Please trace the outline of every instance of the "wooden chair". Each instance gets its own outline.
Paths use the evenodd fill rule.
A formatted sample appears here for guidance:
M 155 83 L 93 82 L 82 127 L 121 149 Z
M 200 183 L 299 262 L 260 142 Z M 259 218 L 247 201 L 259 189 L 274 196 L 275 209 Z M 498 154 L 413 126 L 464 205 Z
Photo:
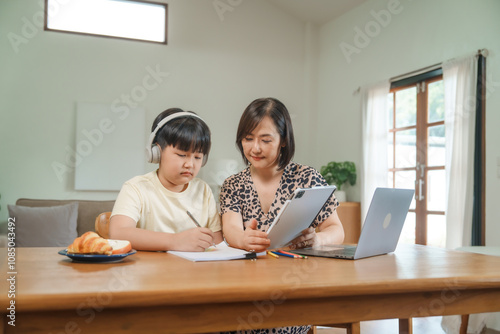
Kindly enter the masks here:
M 109 223 L 111 212 L 104 212 L 100 214 L 99 214 L 95 221 L 95 230 L 102 238 L 109 239 Z

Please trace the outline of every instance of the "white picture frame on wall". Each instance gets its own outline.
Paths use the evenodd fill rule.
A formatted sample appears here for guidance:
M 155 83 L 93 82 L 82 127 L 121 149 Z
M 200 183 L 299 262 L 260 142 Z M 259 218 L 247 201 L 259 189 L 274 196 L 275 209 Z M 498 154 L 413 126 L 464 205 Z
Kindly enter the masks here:
M 75 152 L 80 159 L 76 165 L 74 186 L 76 190 L 99 191 L 119 191 L 125 181 L 137 175 L 144 174 L 145 149 L 145 110 L 141 108 L 130 108 L 125 113 L 122 107 L 119 113 L 112 109 L 110 104 L 90 103 L 79 102 L 77 108 Z

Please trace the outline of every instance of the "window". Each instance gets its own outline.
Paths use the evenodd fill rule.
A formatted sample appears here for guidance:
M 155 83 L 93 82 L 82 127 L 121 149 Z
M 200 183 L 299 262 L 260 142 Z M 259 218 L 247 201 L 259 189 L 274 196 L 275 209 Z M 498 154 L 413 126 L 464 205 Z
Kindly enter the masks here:
M 411 205 L 404 227 L 401 238 L 402 243 L 413 243 L 445 247 L 446 229 L 445 211 L 446 207 L 445 160 L 444 89 L 442 75 L 438 75 L 415 82 L 392 88 L 388 96 L 389 119 L 388 158 L 388 185 L 395 188 L 415 188 L 415 197 Z
M 46 0 L 45 30 L 77 33 L 145 41 L 166 44 L 167 40 L 167 4 L 154 3 L 138 1 L 118 0 Z

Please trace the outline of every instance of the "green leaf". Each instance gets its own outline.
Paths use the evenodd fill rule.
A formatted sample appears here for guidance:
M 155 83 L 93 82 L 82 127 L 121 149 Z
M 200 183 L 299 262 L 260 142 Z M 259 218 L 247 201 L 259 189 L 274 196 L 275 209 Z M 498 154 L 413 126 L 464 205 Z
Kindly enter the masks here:
M 329 184 L 335 184 L 340 191 L 342 187 L 347 181 L 351 185 L 355 185 L 357 179 L 356 168 L 354 162 L 347 161 L 343 162 L 336 162 L 332 161 L 323 166 L 320 169 L 320 173 L 325 179 Z

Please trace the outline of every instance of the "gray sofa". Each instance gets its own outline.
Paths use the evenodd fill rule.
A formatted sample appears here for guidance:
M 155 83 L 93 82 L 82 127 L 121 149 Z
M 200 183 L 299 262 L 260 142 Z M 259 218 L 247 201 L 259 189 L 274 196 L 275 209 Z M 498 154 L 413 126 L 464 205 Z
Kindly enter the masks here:
M 95 221 L 98 215 L 104 212 L 112 211 L 115 200 L 70 200 L 34 199 L 22 198 L 17 200 L 15 206 L 9 206 L 9 216 L 13 215 L 16 219 L 14 233 L 15 231 L 15 245 L 21 247 L 42 247 L 67 246 L 77 237 L 88 231 L 95 231 Z M 7 221 L 0 223 L 0 247 L 6 247 L 7 243 Z
M 33 199 L 21 198 L 16 201 L 16 205 L 20 206 L 37 207 L 47 207 L 64 205 L 69 203 L 78 202 L 77 232 L 79 236 L 88 231 L 94 231 L 95 218 L 102 212 L 112 211 L 115 200 L 62 200 L 40 199 Z

